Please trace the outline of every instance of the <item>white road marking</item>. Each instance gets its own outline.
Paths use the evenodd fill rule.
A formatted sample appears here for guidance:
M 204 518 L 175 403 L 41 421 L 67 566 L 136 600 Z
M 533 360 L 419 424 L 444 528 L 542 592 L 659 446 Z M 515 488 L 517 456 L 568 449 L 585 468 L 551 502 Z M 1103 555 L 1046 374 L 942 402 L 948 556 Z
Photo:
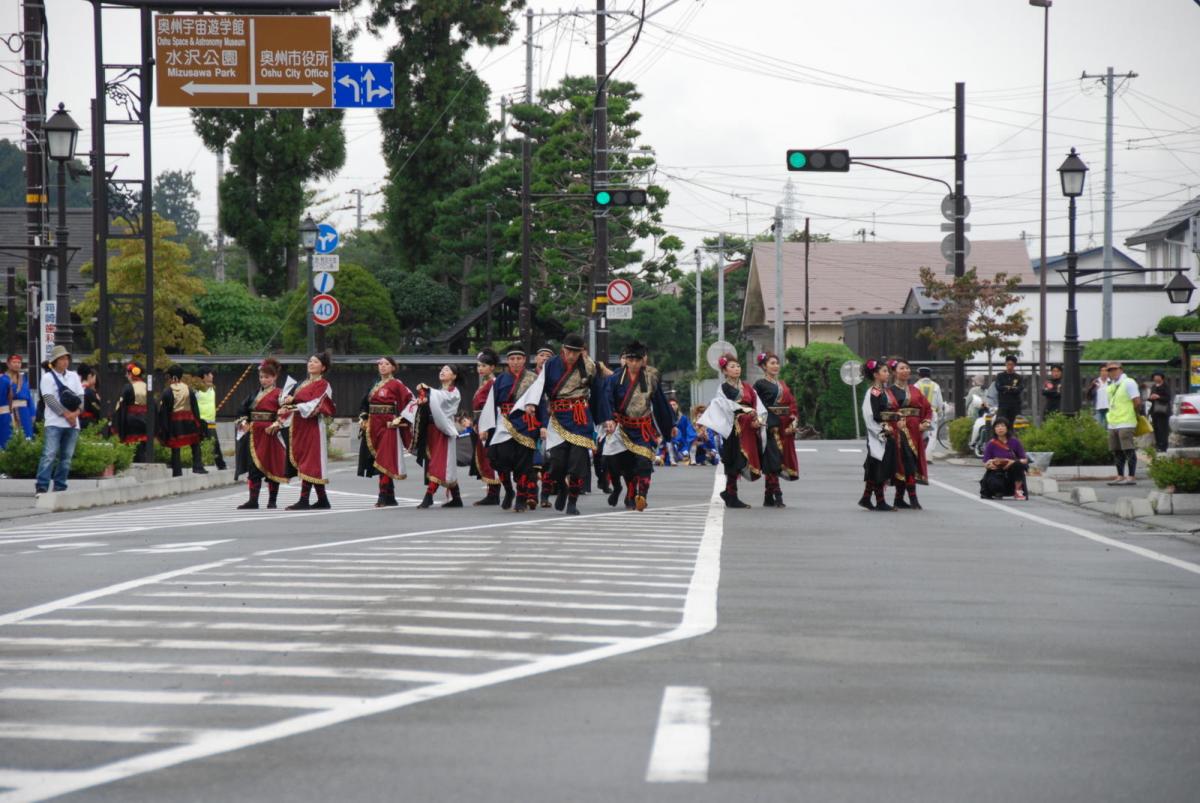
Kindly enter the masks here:
M 819 451 L 814 448 L 804 448 L 796 447 L 796 452 L 809 453 L 815 453 Z
M 0 669 L 39 672 L 85 672 L 131 674 L 170 674 L 214 676 L 247 676 L 396 681 L 406 683 L 447 683 L 466 676 L 460 674 L 409 670 L 393 670 L 366 668 L 335 668 L 319 666 L 257 666 L 206 664 L 181 664 L 142 662 L 0 659 Z
M 290 582 L 274 581 L 208 580 L 204 581 L 188 580 L 167 582 L 162 585 L 193 587 L 207 586 L 232 587 L 305 588 L 323 588 L 421 590 L 445 591 L 466 590 L 489 592 L 535 593 L 552 595 L 608 597 L 632 597 L 654 599 L 684 599 L 687 595 L 677 594 L 634 592 L 610 592 L 573 589 L 552 589 L 517 586 L 498 586 L 476 584 L 395 583 Z
M 844 453 L 853 453 L 858 454 L 862 453 L 862 449 L 858 448 L 851 449 L 843 448 L 839 448 L 837 452 Z
M 305 572 L 221 572 L 207 573 L 206 576 L 240 578 L 321 579 L 407 579 L 490 580 L 516 582 L 569 583 L 579 585 L 593 585 L 672 588 L 687 588 L 687 583 L 674 583 L 566 577 L 536 577 L 519 574 L 519 570 L 500 575 L 494 569 L 490 575 L 481 572 L 440 574 L 402 573 L 397 574 Z M 363 587 L 360 583 L 347 587 Z M 435 587 L 447 587 L 443 584 Z
M 665 690 L 646 776 L 646 782 L 682 782 L 707 783 L 711 739 L 710 726 L 711 704 L 708 688 L 701 687 L 668 686 Z
M 930 479 L 930 483 L 956 494 L 1009 514 L 1076 535 L 1106 546 L 1122 550 L 1152 560 L 1156 561 L 1196 574 L 1200 574 L 1200 565 L 1173 557 L 1142 547 L 1115 540 L 1083 528 L 1052 521 L 1041 516 L 1003 504 L 994 501 L 981 499 L 976 495 L 939 481 Z
M 600 603 L 577 603 L 542 600 L 489 598 L 473 597 L 452 597 L 425 595 L 347 595 L 325 594 L 279 594 L 228 592 L 154 592 L 138 595 L 143 597 L 160 598 L 220 598 L 286 600 L 310 600 L 425 603 L 446 604 L 466 604 L 517 607 L 538 607 L 572 609 L 649 611 L 660 612 L 676 612 L 682 609 L 677 607 L 647 606 Z
M 108 703 L 142 705 L 193 705 L 236 706 L 305 709 L 327 709 L 355 702 L 359 698 L 333 695 L 254 694 L 219 692 L 192 692 L 140 690 L 130 691 L 103 689 L 9 687 L 0 689 L 0 700 L 84 703 Z
M 5 721 L 0 723 L 0 739 L 41 740 L 55 740 L 122 743 L 191 743 L 203 738 L 221 738 L 227 735 L 235 735 L 237 731 L 204 730 L 164 727 L 136 727 L 67 725 Z

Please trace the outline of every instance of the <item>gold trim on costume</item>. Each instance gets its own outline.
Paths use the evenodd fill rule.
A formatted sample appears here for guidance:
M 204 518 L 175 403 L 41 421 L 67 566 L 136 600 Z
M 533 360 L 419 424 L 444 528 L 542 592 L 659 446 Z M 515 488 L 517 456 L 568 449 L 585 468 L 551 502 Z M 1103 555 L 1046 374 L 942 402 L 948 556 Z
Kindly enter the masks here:
M 635 454 L 653 462 L 655 455 L 651 449 L 632 442 L 623 427 L 618 426 L 617 431 L 623 444 L 627 450 Z
M 518 432 L 507 415 L 502 415 L 501 420 L 509 433 L 512 439 L 523 446 L 532 450 L 536 450 L 536 440 Z
M 271 481 L 282 484 L 288 484 L 289 480 L 285 477 L 279 477 L 271 474 L 265 470 L 261 464 L 255 448 L 254 439 L 254 429 L 253 426 L 247 434 L 250 438 L 249 449 L 252 460 L 254 464 L 265 478 Z M 274 437 L 272 434 L 268 436 Z
M 557 418 L 551 417 L 550 423 L 553 430 L 565 441 L 573 445 L 593 450 L 597 447 L 596 440 L 571 432 L 561 425 Z

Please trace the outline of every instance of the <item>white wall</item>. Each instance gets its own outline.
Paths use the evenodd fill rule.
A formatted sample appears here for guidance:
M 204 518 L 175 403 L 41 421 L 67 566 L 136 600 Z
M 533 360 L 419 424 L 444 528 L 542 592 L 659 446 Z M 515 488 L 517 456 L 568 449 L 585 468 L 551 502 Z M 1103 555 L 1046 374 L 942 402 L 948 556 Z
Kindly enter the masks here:
M 1170 304 L 1165 291 L 1129 293 L 1118 290 L 1113 294 L 1113 335 L 1117 338 L 1132 338 L 1154 334 L 1155 325 L 1165 315 L 1187 315 L 1191 304 Z M 1062 362 L 1062 345 L 1065 333 L 1067 297 L 1066 292 L 1057 291 L 1047 293 L 1047 327 L 1048 361 Z M 1081 344 L 1101 338 L 1102 332 L 1102 293 L 1098 292 L 1076 293 L 1078 327 Z M 1026 312 L 1029 328 L 1020 348 L 1024 361 L 1036 361 L 1039 355 L 1039 296 L 1037 291 L 1021 292 L 1021 306 Z

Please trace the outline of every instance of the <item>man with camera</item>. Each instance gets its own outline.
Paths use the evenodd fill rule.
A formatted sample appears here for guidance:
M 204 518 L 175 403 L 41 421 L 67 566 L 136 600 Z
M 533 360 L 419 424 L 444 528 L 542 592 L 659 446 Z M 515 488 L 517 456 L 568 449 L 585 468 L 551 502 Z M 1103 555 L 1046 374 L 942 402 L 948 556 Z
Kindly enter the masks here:
M 47 363 L 48 369 L 41 378 L 39 391 L 45 407 L 44 444 L 36 475 L 36 494 L 48 492 L 52 479 L 54 491 L 66 491 L 69 472 L 80 430 L 79 420 L 84 392 L 80 379 L 75 372 L 67 370 L 72 357 L 64 346 L 56 344 Z

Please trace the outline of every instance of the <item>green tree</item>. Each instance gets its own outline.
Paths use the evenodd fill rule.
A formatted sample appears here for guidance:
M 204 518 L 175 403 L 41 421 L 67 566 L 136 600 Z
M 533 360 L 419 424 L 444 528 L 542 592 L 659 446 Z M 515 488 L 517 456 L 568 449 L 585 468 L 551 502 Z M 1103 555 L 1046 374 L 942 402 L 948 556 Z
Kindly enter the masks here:
M 337 275 L 336 294 L 341 307 L 341 314 L 337 321 L 326 329 L 325 338 L 326 347 L 338 354 L 395 354 L 400 344 L 400 331 L 387 289 L 366 269 L 356 264 L 343 262 Z M 307 319 L 304 314 L 292 314 L 287 316 L 283 329 L 285 351 L 301 352 L 305 349 Z M 308 288 L 299 288 L 280 301 L 290 310 L 303 309 Z
M 934 348 L 943 350 L 952 357 L 968 360 L 977 353 L 986 352 L 989 378 L 994 355 L 998 352 L 1015 349 L 1028 329 L 1025 312 L 1021 310 L 1009 311 L 1010 307 L 1019 301 L 1016 291 L 1020 279 L 999 272 L 992 280 L 979 278 L 974 267 L 961 276 L 948 281 L 939 278 L 930 268 L 922 267 L 920 273 L 923 289 L 930 299 L 945 302 L 939 327 L 924 327 L 917 335 L 927 339 Z
M 460 189 L 472 185 L 495 150 L 494 140 L 500 126 L 488 118 L 489 89 L 465 60 L 472 46 L 494 47 L 508 42 L 515 28 L 514 12 L 524 7 L 526 0 L 361 0 L 369 8 L 368 29 L 375 33 L 394 30 L 399 36 L 386 57 L 395 65 L 395 108 L 383 110 L 379 114 L 383 137 L 383 154 L 388 170 L 383 218 L 394 245 L 399 270 L 429 269 L 439 248 L 433 230 L 437 219 L 436 204 Z
M 666 293 L 652 298 L 635 301 L 632 319 L 625 321 L 614 321 L 610 327 L 610 342 L 616 345 L 636 339 L 648 345 L 652 352 L 650 361 L 662 371 L 691 370 L 694 366 L 694 339 L 690 335 L 694 330 L 694 318 L 678 298 Z
M 185 240 L 197 231 L 200 216 L 194 201 L 201 196 L 194 183 L 195 171 L 186 171 L 173 170 L 160 173 L 155 180 L 153 190 L 153 206 L 156 215 L 175 224 L 177 233 L 176 239 Z
M 193 322 L 200 312 L 195 300 L 206 291 L 203 282 L 190 273 L 188 247 L 172 240 L 176 233 L 174 224 L 155 216 L 153 224 L 154 274 L 154 331 L 155 349 L 154 366 L 166 369 L 173 361 L 167 354 L 204 352 L 204 332 Z M 108 289 L 111 294 L 141 293 L 145 286 L 145 262 L 142 242 L 132 239 L 114 239 L 109 241 Z M 141 316 L 115 316 L 110 322 L 114 342 L 140 342 L 143 323 Z M 94 285 L 74 310 L 84 321 L 93 319 L 99 311 L 99 287 Z M 87 262 L 83 267 L 84 274 L 90 274 L 93 264 Z M 145 359 L 145 354 L 135 354 L 134 358 Z M 98 360 L 98 354 L 92 354 L 92 361 Z
M 7 139 L 0 139 L 0 207 L 24 208 L 26 188 L 25 171 L 25 150 L 17 144 Z M 91 205 L 90 195 L 91 185 L 90 180 L 82 175 L 89 169 L 78 158 L 68 162 L 67 189 L 67 207 L 72 208 L 85 208 Z M 50 210 L 57 209 L 57 166 L 51 162 L 48 201 Z
M 823 438 L 836 439 L 853 438 L 856 432 L 855 418 L 860 415 L 859 407 L 863 398 L 865 384 L 856 385 L 854 395 L 840 377 L 840 366 L 848 360 L 861 361 L 860 357 L 844 344 L 812 343 L 808 347 L 787 349 L 786 363 L 781 374 L 796 398 L 800 425 L 811 427 Z
M 398 325 L 406 348 L 416 349 L 455 321 L 458 311 L 458 301 L 452 291 L 422 273 L 388 270 L 379 278 L 389 292 Z
M 232 282 L 218 282 L 211 280 L 204 282 L 205 292 L 195 299 L 206 346 L 210 352 L 223 354 L 238 353 L 258 354 L 270 345 L 279 332 L 281 322 L 275 303 L 251 295 L 245 286 Z

